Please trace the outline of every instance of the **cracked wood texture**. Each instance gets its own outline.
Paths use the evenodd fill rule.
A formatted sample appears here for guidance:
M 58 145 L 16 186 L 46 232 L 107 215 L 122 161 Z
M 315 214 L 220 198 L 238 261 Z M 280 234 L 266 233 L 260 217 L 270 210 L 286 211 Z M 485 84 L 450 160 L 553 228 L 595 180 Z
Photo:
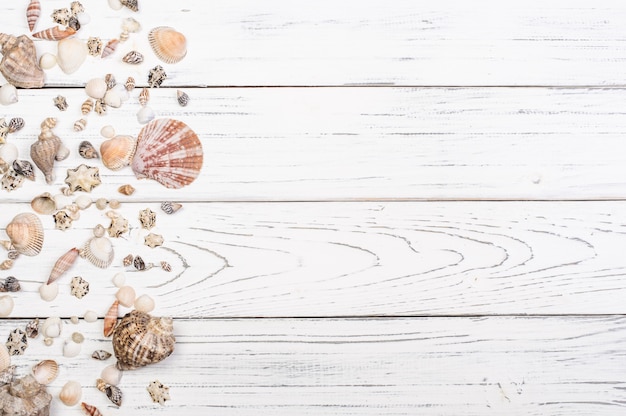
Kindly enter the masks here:
M 35 317 L 62 316 L 64 324 L 61 336 L 47 347 L 42 336 L 30 341 L 24 355 L 10 358 L 21 376 L 41 359 L 57 359 L 61 373 L 47 388 L 53 395 L 51 415 L 81 415 L 80 406 L 66 407 L 56 397 L 65 382 L 76 379 L 83 385 L 82 400 L 97 406 L 104 415 L 204 414 L 229 415 L 623 415 L 626 386 L 624 296 L 626 222 L 625 109 L 626 8 L 618 1 L 526 1 L 521 3 L 393 0 L 350 1 L 139 0 L 140 12 L 110 9 L 108 0 L 82 0 L 91 20 L 75 37 L 119 38 L 123 19 L 134 16 L 142 26 L 107 59 L 89 57 L 76 73 L 64 74 L 57 66 L 47 71 L 44 89 L 18 91 L 19 102 L 0 108 L 0 118 L 23 117 L 27 126 L 6 138 L 26 160 L 44 117 L 57 117 L 55 131 L 71 151 L 69 158 L 55 164 L 55 182 L 47 185 L 41 173 L 12 192 L 0 191 L 0 240 L 6 239 L 5 226 L 19 212 L 33 212 L 29 201 L 43 192 L 59 194 L 68 170 L 82 163 L 99 167 L 102 183 L 86 196 L 122 201 L 118 213 L 129 220 L 129 232 L 111 240 L 116 254 L 110 268 L 100 270 L 81 257 L 59 281 L 58 298 L 44 303 L 38 292 L 56 260 L 72 247 L 83 247 L 96 223 L 108 228 L 110 208 L 87 207 L 66 231 L 56 229 L 52 215 L 39 215 L 45 230 L 44 250 L 36 257 L 19 256 L 12 269 L 0 271 L 0 280 L 14 275 L 21 281 L 21 291 L 8 294 L 16 305 L 8 317 L 0 319 L 0 340 Z M 102 126 L 111 125 L 118 134 L 138 135 L 138 89 L 146 85 L 148 69 L 161 64 L 169 75 L 160 89 L 151 88 L 149 105 L 158 116 L 182 120 L 198 133 L 204 148 L 204 164 L 199 178 L 188 187 L 172 191 L 151 180 L 137 180 L 130 168 L 110 172 L 99 159 L 80 159 L 78 144 L 87 139 L 100 148 Z M 173 316 L 176 351 L 163 362 L 124 374 L 119 386 L 125 394 L 122 407 L 113 406 L 94 384 L 106 364 L 89 358 L 94 349 L 112 350 L 111 341 L 103 336 L 103 317 L 115 298 L 114 276 L 121 274 L 138 295 L 147 294 L 156 300 L 155 316 Z M 109 108 L 107 116 L 88 114 L 86 130 L 75 132 L 86 81 L 110 73 L 121 83 L 132 75 L 138 86 L 121 108 Z M 166 24 L 185 33 L 190 51 L 179 64 L 162 64 L 149 48 L 147 31 Z M 0 5 L 0 33 L 26 34 L 25 0 Z M 151 401 L 145 387 L 155 379 L 169 386 L 171 399 L 162 406 Z M 71 1 L 45 0 L 36 31 L 53 25 L 50 14 Z M 63 357 L 62 346 L 76 331 L 86 336 L 78 357 Z M 82 300 L 69 295 L 73 275 L 89 280 L 91 290 Z M 142 272 L 121 263 L 126 254 L 140 255 L 152 268 Z M 149 231 L 140 226 L 139 212 L 147 208 L 157 213 L 156 226 Z M 120 59 L 130 50 L 142 51 L 146 60 L 135 67 Z M 181 201 L 183 208 L 171 216 L 159 210 L 162 200 Z M 142 243 L 149 232 L 164 236 L 164 246 L 150 249 Z M 36 40 L 37 54 L 56 53 L 57 42 Z M 63 113 L 52 105 L 57 94 L 66 97 L 70 107 Z M 177 88 L 192 97 L 186 108 L 176 103 Z M 100 319 L 70 323 L 90 310 Z M 117 192 L 124 183 L 137 188 L 130 197 Z M 160 267 L 161 260 L 172 265 L 169 273 Z M 120 317 L 132 309 L 121 306 Z

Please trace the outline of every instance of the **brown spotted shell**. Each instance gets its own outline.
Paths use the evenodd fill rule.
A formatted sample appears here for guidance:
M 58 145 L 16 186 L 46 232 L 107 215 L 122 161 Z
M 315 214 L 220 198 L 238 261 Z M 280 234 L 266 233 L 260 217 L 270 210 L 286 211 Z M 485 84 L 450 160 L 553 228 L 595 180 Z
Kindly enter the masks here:
M 187 52 L 187 42 L 184 35 L 170 27 L 160 26 L 151 30 L 148 35 L 148 39 L 153 51 L 157 57 L 166 63 L 177 63 L 185 57 Z
M 129 165 L 135 152 L 136 142 L 132 136 L 119 135 L 103 142 L 100 147 L 100 154 L 104 165 L 111 170 L 118 170 Z
M 29 256 L 35 256 L 41 251 L 44 239 L 44 232 L 42 224 L 38 216 L 31 213 L 20 213 L 14 217 L 12 221 L 6 226 L 6 232 L 15 249 L 21 254 Z
M 203 164 L 203 152 L 201 143 L 196 133 L 186 124 L 177 120 L 165 118 L 153 120 L 143 127 L 139 134 L 135 152 L 131 165 L 137 178 L 148 178 L 153 179 L 168 188 L 178 189 L 193 182 L 199 174 Z
M 10 84 L 20 88 L 41 88 L 44 84 L 44 73 L 39 65 L 35 46 L 33 41 L 25 35 L 16 37 L 11 35 L 0 33 L 0 51 L 3 55 L 0 64 L 0 72 Z
M 117 359 L 117 368 L 121 370 L 137 369 L 146 365 L 159 362 L 171 355 L 174 350 L 175 338 L 173 334 L 173 319 L 163 317 L 153 317 L 146 313 L 133 310 L 122 318 L 114 330 L 112 341 L 114 353 Z

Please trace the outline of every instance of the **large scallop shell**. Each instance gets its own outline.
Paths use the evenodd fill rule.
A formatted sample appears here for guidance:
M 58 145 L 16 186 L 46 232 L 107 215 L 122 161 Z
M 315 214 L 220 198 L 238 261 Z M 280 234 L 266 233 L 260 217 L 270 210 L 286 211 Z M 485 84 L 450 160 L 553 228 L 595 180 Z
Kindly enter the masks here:
M 44 235 L 43 225 L 37 215 L 30 213 L 20 213 L 14 217 L 12 221 L 6 226 L 6 232 L 14 247 L 19 253 L 29 256 L 36 256 L 41 250 L 43 245 Z
M 148 35 L 148 39 L 153 51 L 158 58 L 167 63 L 176 63 L 183 59 L 187 53 L 186 40 L 184 35 L 170 27 L 160 26 L 151 30 Z
M 87 241 L 81 252 L 81 257 L 84 257 L 97 267 L 102 268 L 107 268 L 112 263 L 114 256 L 114 252 L 113 247 L 109 239 L 105 237 L 93 237 Z
M 129 165 L 135 152 L 136 142 L 134 138 L 130 136 L 119 135 L 103 142 L 100 147 L 100 152 L 103 163 L 106 167 L 112 170 L 118 170 Z
M 154 317 L 146 313 L 134 310 L 123 317 L 115 328 L 112 340 L 114 352 L 117 359 L 117 368 L 121 370 L 137 369 L 146 365 L 159 362 L 168 357 L 174 350 L 175 338 L 173 334 L 173 322 L 172 318 Z
M 39 0 L 31 0 L 27 8 L 26 13 L 27 20 L 29 28 L 31 32 L 34 30 L 34 27 L 40 16 L 41 10 L 40 4 Z
M 35 46 L 33 41 L 25 35 L 16 37 L 11 35 L 0 33 L 0 51 L 3 56 L 0 62 L 0 71 L 9 83 L 18 88 L 41 88 L 44 84 L 44 73 L 39 65 Z
M 62 29 L 57 26 L 52 27 L 32 34 L 32 37 L 44 40 L 58 41 L 69 37 L 75 34 L 76 30 L 70 27 L 65 28 L 67 29 Z
M 137 178 L 149 178 L 157 181 L 168 188 L 178 189 L 193 182 L 199 174 L 203 163 L 203 153 L 201 143 L 196 133 L 183 122 L 172 119 L 156 119 L 147 124 L 139 133 L 136 149 L 131 166 Z

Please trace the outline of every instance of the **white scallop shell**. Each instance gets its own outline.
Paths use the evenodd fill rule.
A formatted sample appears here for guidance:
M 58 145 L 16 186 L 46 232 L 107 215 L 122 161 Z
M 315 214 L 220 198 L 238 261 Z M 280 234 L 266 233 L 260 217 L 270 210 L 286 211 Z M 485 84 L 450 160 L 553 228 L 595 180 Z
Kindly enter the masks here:
M 114 256 L 114 251 L 110 240 L 106 237 L 94 237 L 89 239 L 83 248 L 81 255 L 83 257 L 90 261 L 94 266 L 101 268 L 107 268 L 112 263 Z
M 32 371 L 33 375 L 37 382 L 41 384 L 46 385 L 53 381 L 57 377 L 59 368 L 58 369 L 58 364 L 55 360 L 47 359 L 36 364 L 32 367 Z

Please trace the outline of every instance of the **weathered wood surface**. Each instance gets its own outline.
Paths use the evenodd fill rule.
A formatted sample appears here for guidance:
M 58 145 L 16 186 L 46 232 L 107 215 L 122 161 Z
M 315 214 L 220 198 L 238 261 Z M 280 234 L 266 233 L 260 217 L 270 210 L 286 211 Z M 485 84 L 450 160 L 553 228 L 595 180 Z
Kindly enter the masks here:
M 51 347 L 44 347 L 41 337 L 32 341 L 23 356 L 13 357 L 19 375 L 27 373 L 30 366 L 44 358 L 58 359 L 62 371 L 49 388 L 55 397 L 52 414 L 80 415 L 78 408 L 67 408 L 55 398 L 62 385 L 70 379 L 83 383 L 83 401 L 97 405 L 105 415 L 184 413 L 188 414 L 243 415 L 265 414 L 290 415 L 296 414 L 317 415 L 355 414 L 370 415 L 450 414 L 477 415 L 622 415 L 626 383 L 622 351 L 625 347 L 626 320 L 622 317 L 587 318 L 583 317 L 522 318 L 484 317 L 477 318 L 348 319 L 266 320 L 179 320 L 175 321 L 176 349 L 170 357 L 153 367 L 125 372 L 119 385 L 125 394 L 122 407 L 117 409 L 93 386 L 102 369 L 113 361 L 99 362 L 89 357 L 94 349 L 112 350 L 109 341 L 101 336 L 102 323 L 65 324 L 62 334 Z M 88 336 L 78 357 L 70 359 L 60 356 L 62 343 L 76 330 Z M 150 401 L 145 386 L 156 379 L 169 386 L 171 399 L 163 407 Z M 23 320 L 4 321 L 0 325 L 0 335 L 25 324 Z
M 552 200 L 621 199 L 626 197 L 626 168 L 622 158 L 626 126 L 624 89 L 599 89 L 483 88 L 469 89 L 377 88 L 318 88 L 232 89 L 186 89 L 192 98 L 187 108 L 177 105 L 175 89 L 152 89 L 150 104 L 160 117 L 172 117 L 186 122 L 200 135 L 205 152 L 205 164 L 197 182 L 179 191 L 167 190 L 151 180 L 137 181 L 129 167 L 116 173 L 104 168 L 99 160 L 86 161 L 77 155 L 78 144 L 86 138 L 98 147 L 104 138 L 99 135 L 101 127 L 110 123 L 119 134 L 137 135 L 142 126 L 136 120 L 138 88 L 121 108 L 110 108 L 107 116 L 87 115 L 87 129 L 77 134 L 72 124 L 81 117 L 80 106 L 87 97 L 82 89 L 20 90 L 20 102 L 0 109 L 0 115 L 7 117 L 23 116 L 27 127 L 7 139 L 19 146 L 21 157 L 28 158 L 30 146 L 36 139 L 41 121 L 49 115 L 60 119 L 55 131 L 73 152 L 67 160 L 58 164 L 54 189 L 63 185 L 66 170 L 84 162 L 100 167 L 103 183 L 93 194 L 112 197 L 120 184 L 131 183 L 139 190 L 132 199 L 159 201 L 162 197 L 191 201 L 289 201 L 382 199 L 445 200 L 470 199 L 548 199 Z M 28 183 L 20 190 L 2 194 L 6 201 L 29 201 L 35 194 L 50 190 L 40 173 L 36 184 Z M 65 95 L 70 106 L 64 113 L 53 106 L 53 97 Z

